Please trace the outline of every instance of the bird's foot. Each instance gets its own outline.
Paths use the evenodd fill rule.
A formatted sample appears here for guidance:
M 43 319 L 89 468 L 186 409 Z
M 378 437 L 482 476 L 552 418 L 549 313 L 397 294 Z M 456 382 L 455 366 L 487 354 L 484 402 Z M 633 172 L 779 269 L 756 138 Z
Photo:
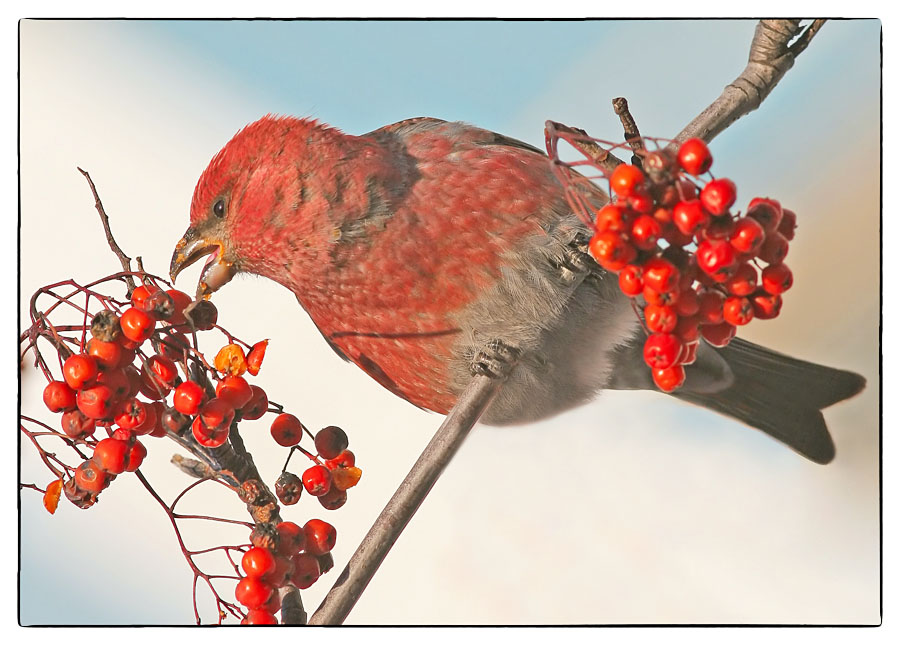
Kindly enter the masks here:
M 554 263 L 564 283 L 575 282 L 580 276 L 595 270 L 599 267 L 588 252 L 589 236 L 582 232 L 578 232 L 572 240 L 565 246 L 561 257 Z
M 521 353 L 520 350 L 497 339 L 488 342 L 482 350 L 476 353 L 471 366 L 472 375 L 484 375 L 493 378 L 505 378 L 517 361 Z

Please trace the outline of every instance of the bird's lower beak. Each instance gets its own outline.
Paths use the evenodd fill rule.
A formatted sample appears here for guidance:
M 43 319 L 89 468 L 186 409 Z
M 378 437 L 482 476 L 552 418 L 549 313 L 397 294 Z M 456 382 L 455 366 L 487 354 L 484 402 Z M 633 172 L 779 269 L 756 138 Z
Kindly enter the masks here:
M 236 272 L 233 262 L 229 261 L 225 258 L 225 247 L 222 241 L 202 236 L 191 226 L 177 244 L 170 265 L 170 276 L 173 282 L 181 271 L 205 256 L 209 256 L 201 273 L 196 294 L 197 299 L 208 299 L 210 295 L 232 279 Z

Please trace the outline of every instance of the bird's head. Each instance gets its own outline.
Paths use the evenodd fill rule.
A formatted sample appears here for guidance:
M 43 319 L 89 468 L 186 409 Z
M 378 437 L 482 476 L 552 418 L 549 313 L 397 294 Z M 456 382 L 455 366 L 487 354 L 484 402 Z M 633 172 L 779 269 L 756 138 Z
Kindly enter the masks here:
M 322 227 L 317 220 L 325 209 L 310 198 L 310 186 L 316 183 L 315 175 L 322 166 L 322 152 L 339 146 L 322 144 L 334 143 L 342 135 L 311 120 L 269 115 L 243 128 L 213 158 L 197 183 L 191 204 L 189 228 L 176 246 L 170 266 L 172 280 L 185 268 L 203 258 L 207 258 L 197 289 L 197 297 L 207 297 L 229 281 L 240 271 L 270 276 L 283 268 L 285 263 L 285 246 L 295 247 L 299 239 L 306 248 L 315 248 L 322 245 L 317 239 Z

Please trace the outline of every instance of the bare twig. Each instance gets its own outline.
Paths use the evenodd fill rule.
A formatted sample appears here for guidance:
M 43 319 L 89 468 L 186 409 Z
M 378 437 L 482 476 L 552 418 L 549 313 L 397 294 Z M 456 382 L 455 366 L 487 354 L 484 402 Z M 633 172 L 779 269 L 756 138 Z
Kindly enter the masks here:
M 806 30 L 801 32 L 800 20 L 763 20 L 758 23 L 750 48 L 749 62 L 742 72 L 723 92 L 717 99 L 679 133 L 672 144 L 673 148 L 689 138 L 697 137 L 709 142 L 742 116 L 757 108 L 793 65 L 796 58 L 806 48 L 813 37 L 822 27 L 824 20 L 815 20 Z
M 563 134 L 574 135 L 566 138 L 567 142 L 587 156 L 603 171 L 609 173 L 624 162 L 591 138 L 583 129 L 571 127 L 562 123 L 548 120 L 545 125 L 551 129 Z
M 100 216 L 106 237 L 108 243 L 111 249 L 118 258 L 125 272 L 131 272 L 131 259 L 121 249 L 112 234 L 108 218 L 95 186 L 88 172 L 78 167 L 78 171 L 85 177 L 89 185 L 95 200 L 95 206 Z M 124 277 L 128 286 L 128 291 L 129 297 L 135 286 L 134 278 L 126 274 Z
M 618 115 L 623 126 L 625 139 L 635 153 L 632 156 L 632 164 L 641 167 L 641 160 L 638 153 L 645 149 L 644 143 L 634 119 L 629 110 L 627 100 L 623 97 L 618 97 L 612 100 L 613 110 Z
M 353 607 L 399 536 L 481 415 L 499 390 L 501 383 L 498 379 L 485 376 L 476 376 L 463 393 L 394 495 L 390 500 L 309 622 L 310 625 L 333 625 L 342 623 Z

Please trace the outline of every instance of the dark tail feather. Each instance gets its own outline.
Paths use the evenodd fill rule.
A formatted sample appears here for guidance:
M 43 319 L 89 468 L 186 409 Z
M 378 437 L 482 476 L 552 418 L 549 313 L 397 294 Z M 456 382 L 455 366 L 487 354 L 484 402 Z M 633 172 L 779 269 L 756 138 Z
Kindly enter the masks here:
M 691 392 L 687 389 L 673 393 L 676 397 L 735 418 L 770 435 L 816 463 L 824 464 L 830 462 L 835 454 L 835 448 L 820 410 L 856 394 L 865 387 L 865 379 L 860 375 L 815 364 L 786 356 L 735 337 L 728 346 L 717 351 L 734 373 L 734 383 L 725 389 L 712 393 Z M 686 386 L 690 387 L 691 378 L 689 373 Z

